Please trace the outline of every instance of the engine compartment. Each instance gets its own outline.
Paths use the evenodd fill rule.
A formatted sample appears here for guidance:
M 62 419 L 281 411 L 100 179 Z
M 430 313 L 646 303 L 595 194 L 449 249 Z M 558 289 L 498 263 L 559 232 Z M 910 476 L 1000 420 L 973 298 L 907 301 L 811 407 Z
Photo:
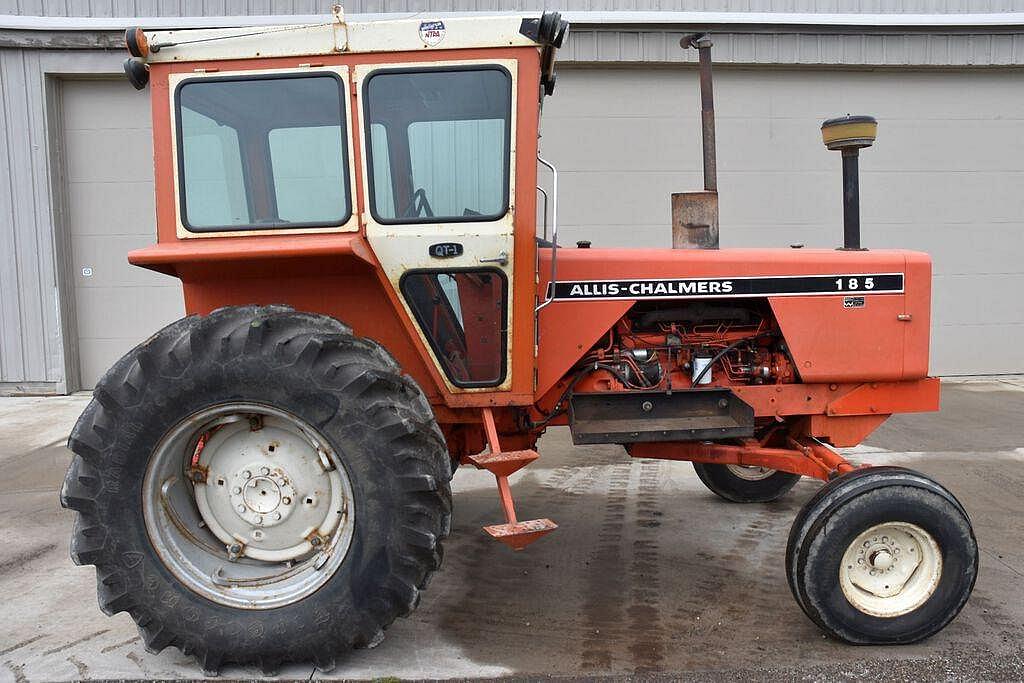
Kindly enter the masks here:
M 669 302 L 637 302 L 594 348 L 581 359 L 571 374 L 579 378 L 573 391 L 682 390 L 697 387 L 793 383 L 799 379 L 780 329 L 767 301 L 753 299 L 733 301 Z

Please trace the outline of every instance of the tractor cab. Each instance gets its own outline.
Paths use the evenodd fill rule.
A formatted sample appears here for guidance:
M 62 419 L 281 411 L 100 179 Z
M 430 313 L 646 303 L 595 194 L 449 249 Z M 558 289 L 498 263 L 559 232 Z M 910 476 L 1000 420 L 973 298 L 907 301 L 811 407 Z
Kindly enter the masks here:
M 414 334 L 391 352 L 438 397 L 462 397 L 462 404 L 491 400 L 474 394 L 504 394 L 506 402 L 527 403 L 532 395 L 536 294 L 537 137 L 541 99 L 554 88 L 554 53 L 569 27 L 558 14 L 352 23 L 338 9 L 328 24 L 311 26 L 154 32 L 129 31 L 126 72 L 136 88 L 152 85 L 159 244 L 133 253 L 130 261 L 181 276 L 189 308 L 205 309 L 211 279 L 222 281 L 235 266 L 224 262 L 219 273 L 198 265 L 222 261 L 221 251 L 268 251 L 268 258 L 295 257 L 275 265 L 283 280 L 277 295 L 290 303 L 308 295 L 287 282 L 293 268 L 306 274 L 312 248 L 355 255 L 360 263 L 331 266 L 340 278 L 350 277 L 372 263 L 379 280 L 373 297 L 398 304 L 345 312 L 344 317 L 358 328 L 404 327 Z M 348 309 L 353 302 L 344 296 L 332 305 Z

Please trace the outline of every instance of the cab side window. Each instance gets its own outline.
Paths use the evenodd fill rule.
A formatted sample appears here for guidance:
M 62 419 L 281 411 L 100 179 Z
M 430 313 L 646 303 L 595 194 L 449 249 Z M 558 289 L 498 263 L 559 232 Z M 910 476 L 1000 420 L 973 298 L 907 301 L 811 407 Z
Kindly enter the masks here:
M 457 67 L 374 72 L 366 81 L 365 90 L 372 214 L 381 223 L 425 223 L 497 220 L 508 211 L 511 119 L 511 77 L 505 69 L 498 67 Z

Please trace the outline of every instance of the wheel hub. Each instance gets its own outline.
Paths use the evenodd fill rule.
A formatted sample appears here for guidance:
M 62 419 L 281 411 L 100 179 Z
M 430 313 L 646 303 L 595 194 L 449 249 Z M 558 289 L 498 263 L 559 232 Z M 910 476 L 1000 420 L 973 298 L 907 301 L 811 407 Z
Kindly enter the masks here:
M 934 591 L 941 575 L 942 560 L 937 544 L 929 533 L 916 525 L 900 522 L 892 522 L 874 526 L 861 534 L 847 547 L 840 570 L 840 581 L 845 595 L 852 605 L 863 612 L 881 617 L 892 617 L 907 613 L 920 606 Z
M 748 481 L 762 481 L 774 475 L 777 470 L 758 466 L 748 466 L 732 464 L 725 465 L 731 473 L 741 479 Z
M 211 532 L 227 546 L 240 545 L 237 556 L 277 562 L 297 559 L 319 546 L 337 525 L 345 511 L 341 497 L 339 473 L 310 441 L 273 418 L 266 418 L 256 422 L 238 421 L 217 427 L 193 459 L 193 469 L 206 470 L 205 480 L 195 482 L 195 496 L 200 515 Z
M 283 523 L 295 508 L 296 493 L 291 484 L 291 479 L 285 470 L 279 467 L 273 468 L 254 462 L 233 475 L 230 496 L 231 505 L 241 519 L 250 525 L 267 528 Z

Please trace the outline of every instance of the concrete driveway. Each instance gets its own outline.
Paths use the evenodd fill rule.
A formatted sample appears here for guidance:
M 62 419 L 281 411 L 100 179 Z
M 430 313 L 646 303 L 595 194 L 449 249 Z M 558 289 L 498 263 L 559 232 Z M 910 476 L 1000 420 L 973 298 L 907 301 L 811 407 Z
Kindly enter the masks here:
M 416 678 L 586 676 L 696 677 L 717 680 L 758 679 L 1021 680 L 1024 670 L 1024 380 L 946 383 L 941 413 L 895 417 L 852 455 L 855 460 L 911 466 L 939 479 L 958 496 L 972 516 L 982 553 L 981 571 L 973 597 L 955 623 L 925 643 L 898 648 L 850 647 L 825 639 L 797 608 L 786 585 L 782 556 L 792 517 L 819 484 L 805 480 L 778 504 L 746 506 L 727 504 L 705 490 L 687 463 L 630 460 L 619 447 L 572 447 L 565 429 L 552 430 L 540 443 L 541 460 L 517 476 L 514 487 L 523 516 L 551 516 L 562 528 L 518 555 L 485 537 L 478 527 L 498 520 L 497 497 L 489 474 L 463 469 L 456 475 L 455 521 L 443 566 L 413 617 L 396 623 L 378 648 L 351 654 L 329 677 L 362 678 Z M 175 650 L 146 654 L 127 614 L 105 618 L 96 607 L 93 567 L 75 567 L 67 557 L 72 515 L 60 509 L 56 496 L 69 458 L 63 443 L 87 396 L 0 399 L 0 615 L 0 680 L 30 681 L 102 678 L 168 678 L 200 676 L 199 668 Z M 311 666 L 289 666 L 281 678 L 320 678 Z M 256 669 L 228 668 L 223 677 L 258 677 Z

